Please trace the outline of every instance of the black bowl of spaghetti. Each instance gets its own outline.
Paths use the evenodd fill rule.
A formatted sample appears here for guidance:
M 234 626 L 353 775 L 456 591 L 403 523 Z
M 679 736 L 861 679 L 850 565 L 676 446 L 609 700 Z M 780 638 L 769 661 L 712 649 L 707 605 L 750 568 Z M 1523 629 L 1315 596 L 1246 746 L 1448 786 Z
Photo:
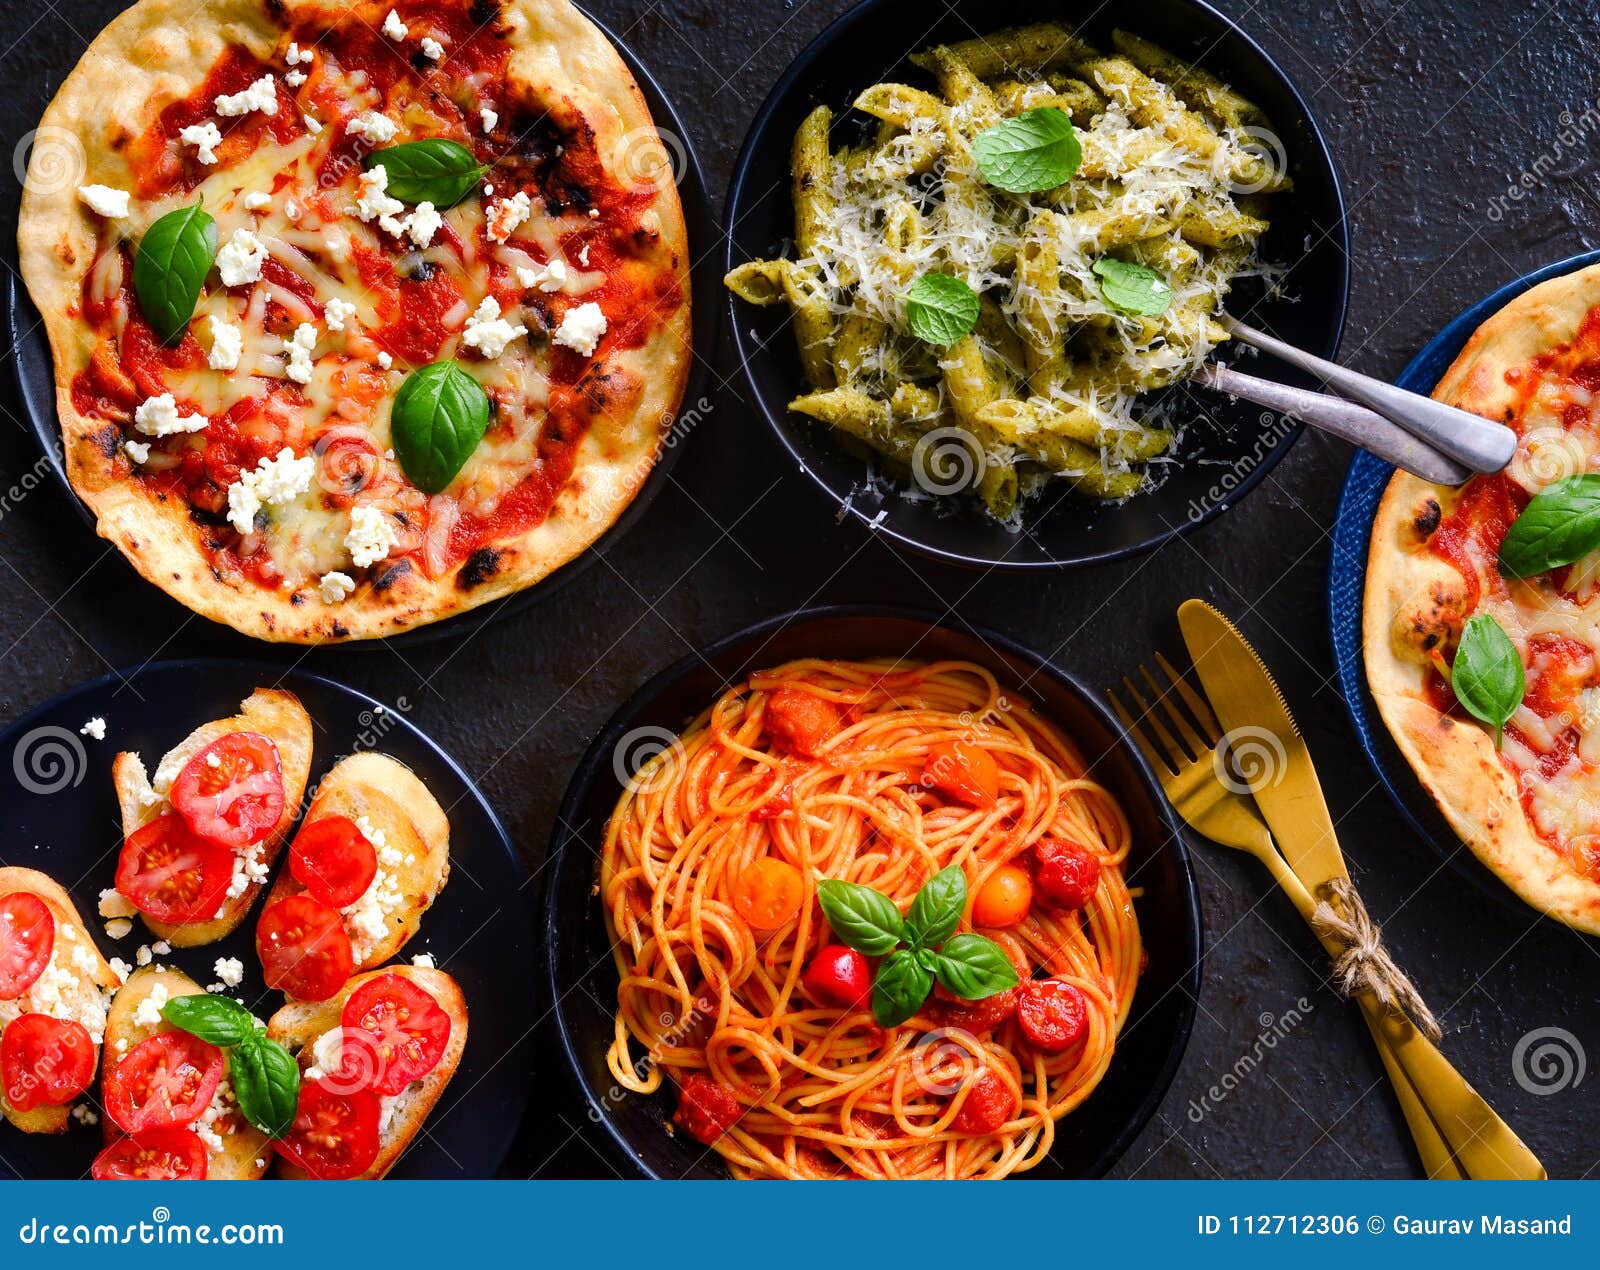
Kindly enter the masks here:
M 556 820 L 544 935 L 557 1034 L 605 1158 L 653 1178 L 1101 1176 L 1155 1112 L 1189 1038 L 1200 978 L 1200 916 L 1186 849 L 1154 777 L 1089 690 L 1045 660 L 999 635 L 906 610 L 827 607 L 772 619 L 730 637 L 658 674 L 621 708 L 583 756 Z M 855 941 L 822 914 L 818 884 L 845 879 L 878 893 L 905 915 L 907 948 L 861 946 L 876 964 L 872 996 L 829 1002 L 814 974 L 827 949 Z M 1015 987 L 977 990 L 928 974 L 902 1020 L 882 1018 L 879 993 L 890 960 L 935 962 L 961 942 L 988 944 L 1013 965 Z M 965 876 L 961 918 L 916 954 L 912 897 L 934 877 Z M 1044 867 L 1062 849 L 1093 857 L 1086 891 L 1065 900 Z

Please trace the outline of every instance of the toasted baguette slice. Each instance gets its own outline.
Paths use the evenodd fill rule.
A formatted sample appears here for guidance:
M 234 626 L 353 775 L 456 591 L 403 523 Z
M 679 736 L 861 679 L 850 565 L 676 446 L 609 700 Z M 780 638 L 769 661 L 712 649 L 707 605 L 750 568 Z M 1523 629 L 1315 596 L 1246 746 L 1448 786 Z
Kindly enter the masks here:
M 339 815 L 366 825 L 381 834 L 379 877 L 374 879 L 373 888 L 381 887 L 386 873 L 400 894 L 399 904 L 383 917 L 383 937 L 373 939 L 359 930 L 348 913 L 344 922 L 355 952 L 356 974 L 388 962 L 418 932 L 423 916 L 446 884 L 449 874 L 449 822 L 441 806 L 418 777 L 396 759 L 366 751 L 341 759 L 320 781 L 300 828 L 326 816 Z M 267 905 L 306 890 L 285 867 L 276 878 Z
M 468 1007 L 459 987 L 453 977 L 437 969 L 397 964 L 352 977 L 334 997 L 324 1002 L 289 1002 L 268 1020 L 268 1035 L 297 1055 L 302 1072 L 313 1064 L 312 1046 L 328 1030 L 340 1027 L 344 1004 L 357 988 L 368 981 L 388 975 L 406 978 L 428 992 L 451 1019 L 451 1033 L 444 1053 L 435 1069 L 391 1099 L 385 1099 L 388 1113 L 380 1131 L 380 1149 L 372 1166 L 356 1180 L 379 1180 L 388 1173 L 417 1134 L 458 1067 L 468 1036 Z M 308 1174 L 280 1156 L 279 1173 L 284 1177 L 304 1179 Z
M 24 891 L 38 896 L 50 910 L 56 922 L 51 958 L 36 984 L 18 999 L 0 1001 L 0 1030 L 21 1014 L 41 1013 L 60 1018 L 74 1018 L 89 1029 L 98 1065 L 106 1021 L 106 994 L 118 985 L 118 977 L 98 951 L 69 894 L 51 878 L 35 870 L 18 867 L 0 867 L 0 896 Z M 40 1107 L 21 1112 L 11 1107 L 0 1090 L 0 1113 L 17 1128 L 30 1133 L 61 1133 L 68 1127 L 69 1105 Z M 35 993 L 44 981 L 56 979 L 58 972 L 67 976 L 67 983 L 55 985 L 68 1000 L 46 1003 L 36 999 Z
M 164 794 L 183 767 L 203 748 L 229 732 L 255 732 L 270 738 L 278 749 L 282 769 L 284 808 L 278 823 L 259 846 L 259 859 L 269 867 L 275 862 L 300 807 L 309 775 L 312 752 L 312 724 L 309 716 L 294 693 L 277 689 L 257 689 L 242 705 L 237 716 L 203 724 L 162 758 L 152 782 L 138 753 L 120 752 L 113 759 L 112 771 L 126 837 L 172 808 Z M 240 895 L 227 898 L 216 918 L 202 922 L 166 923 L 141 915 L 149 930 L 175 947 L 199 947 L 224 938 L 240 925 L 264 883 L 252 880 Z
M 106 1029 L 107 1058 L 104 1067 L 107 1077 L 126 1054 L 152 1035 L 178 1030 L 164 1021 L 155 1025 L 135 1021 L 140 1006 L 159 986 L 165 989 L 166 999 L 190 995 L 204 995 L 204 990 L 182 971 L 172 967 L 154 965 L 135 970 L 113 999 Z M 263 1177 L 271 1159 L 270 1140 L 245 1119 L 235 1104 L 228 1100 L 225 1112 L 209 1128 L 221 1142 L 221 1149 L 208 1144 L 207 1180 L 255 1180 Z M 108 1114 L 102 1118 L 106 1143 L 122 1135 Z

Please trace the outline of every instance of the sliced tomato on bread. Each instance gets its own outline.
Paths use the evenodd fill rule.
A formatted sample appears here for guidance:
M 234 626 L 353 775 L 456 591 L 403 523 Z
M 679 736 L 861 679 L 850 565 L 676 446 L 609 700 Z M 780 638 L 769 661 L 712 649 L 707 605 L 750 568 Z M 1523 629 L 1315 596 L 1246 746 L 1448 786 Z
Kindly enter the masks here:
M 92 1085 L 107 1021 L 107 994 L 118 985 L 117 976 L 98 951 L 68 892 L 38 870 L 0 866 L 0 1114 L 26 1133 L 60 1133 L 68 1126 L 70 1104 Z
M 195 1039 L 160 1018 L 160 1006 L 179 996 L 204 995 L 204 990 L 179 969 L 155 965 L 135 970 L 114 997 L 106 1026 L 106 1056 L 102 1077 L 106 1151 L 101 1153 L 107 1177 L 168 1176 L 179 1158 L 192 1153 L 184 1132 L 197 1135 L 204 1150 L 204 1178 L 228 1180 L 261 1179 L 272 1157 L 268 1138 L 248 1123 L 239 1110 L 226 1078 L 213 1086 L 208 1079 L 206 1046 L 197 1042 L 192 1047 L 197 1053 L 156 1054 L 147 1043 L 169 1037 L 168 1046 L 181 1046 Z M 153 1124 L 136 1136 L 150 1147 L 146 1153 L 133 1150 L 112 1109 L 147 1105 L 143 1089 L 165 1077 L 177 1111 L 165 1123 Z M 185 1099 L 186 1083 L 207 1095 L 197 1115 Z M 195 1176 L 191 1160 L 182 1176 Z
M 261 688 L 241 704 L 239 715 L 202 724 L 162 758 L 152 777 L 137 753 L 119 752 L 111 765 L 126 838 L 116 877 L 117 890 L 141 913 L 149 930 L 175 947 L 192 947 L 212 943 L 231 933 L 244 919 L 286 840 L 307 785 L 313 748 L 311 719 L 296 696 L 286 690 Z
M 334 988 L 331 967 L 344 959 L 343 943 L 328 929 L 330 912 L 338 914 L 344 939 L 348 941 L 350 973 L 359 974 L 390 961 L 413 936 L 449 877 L 449 823 L 441 806 L 414 772 L 390 757 L 365 751 L 340 760 L 322 780 L 289 848 L 289 866 L 279 871 L 257 927 L 257 945 L 271 984 L 300 999 L 321 999 Z M 303 939 L 318 965 L 307 976 L 279 972 L 275 964 L 297 961 L 280 946 L 291 935 Z
M 322 1002 L 290 1002 L 268 1021 L 268 1035 L 297 1055 L 302 1071 L 300 1110 L 294 1130 L 278 1144 L 281 1174 L 290 1177 L 377 1179 L 387 1174 L 419 1131 L 457 1069 L 467 1041 L 468 1011 L 464 996 L 452 976 L 433 968 L 397 964 L 354 976 L 334 997 Z

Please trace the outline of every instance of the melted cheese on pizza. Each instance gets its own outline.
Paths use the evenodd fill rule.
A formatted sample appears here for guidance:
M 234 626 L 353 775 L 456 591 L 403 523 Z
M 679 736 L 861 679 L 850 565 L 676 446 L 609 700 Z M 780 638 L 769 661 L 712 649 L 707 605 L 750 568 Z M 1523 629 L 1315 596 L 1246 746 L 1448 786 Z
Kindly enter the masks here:
M 495 100 L 507 54 L 490 27 L 470 22 L 464 5 L 400 5 L 410 31 L 400 43 L 357 22 L 285 32 L 278 61 L 267 65 L 233 49 L 189 98 L 167 105 L 136 147 L 141 177 L 125 218 L 107 219 L 83 291 L 82 313 L 98 337 L 89 367 L 73 386 L 79 411 L 123 422 L 130 478 L 188 498 L 218 566 L 336 604 L 347 594 L 327 576 L 373 574 L 407 555 L 432 578 L 488 542 L 540 523 L 570 473 L 590 415 L 584 387 L 606 373 L 607 350 L 638 345 L 682 299 L 675 284 L 631 257 L 629 243 L 655 230 L 650 189 L 625 189 L 610 177 L 580 116 L 569 128 Z M 393 454 L 392 397 L 412 369 L 451 358 L 484 386 L 492 404 L 489 431 L 446 490 L 430 498 L 410 482 Z M 215 220 L 220 254 L 180 346 L 162 348 L 140 312 L 132 282 L 133 244 L 164 214 L 198 202 Z M 362 164 L 376 150 L 432 136 L 469 146 L 487 169 L 482 188 L 437 214 L 387 198 Z M 189 431 L 151 429 L 139 411 L 169 393 L 178 416 L 207 420 Z M 310 482 L 255 480 L 259 464 L 309 457 L 316 462 Z M 357 507 L 383 514 L 375 546 L 358 522 Z M 424 35 L 445 46 L 443 59 L 411 55 Z

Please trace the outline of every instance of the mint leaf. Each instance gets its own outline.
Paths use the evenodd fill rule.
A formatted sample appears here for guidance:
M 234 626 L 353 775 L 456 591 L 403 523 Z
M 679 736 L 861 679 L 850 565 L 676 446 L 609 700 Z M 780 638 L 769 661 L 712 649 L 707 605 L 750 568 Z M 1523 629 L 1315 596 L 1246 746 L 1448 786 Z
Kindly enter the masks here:
M 1099 279 L 1102 295 L 1112 307 L 1121 311 L 1149 316 L 1159 316 L 1171 306 L 1172 288 L 1159 273 L 1144 266 L 1106 257 L 1096 261 L 1092 267 Z
M 1010 193 L 1027 194 L 1053 189 L 1071 179 L 1082 163 L 1081 147 L 1068 114 L 1052 106 L 1027 111 L 975 135 L 971 150 L 980 171 L 989 184 Z
M 965 282 L 949 274 L 932 273 L 921 276 L 914 282 L 907 296 L 907 315 L 912 334 L 930 344 L 943 347 L 954 344 L 971 331 L 979 316 L 979 298 Z

